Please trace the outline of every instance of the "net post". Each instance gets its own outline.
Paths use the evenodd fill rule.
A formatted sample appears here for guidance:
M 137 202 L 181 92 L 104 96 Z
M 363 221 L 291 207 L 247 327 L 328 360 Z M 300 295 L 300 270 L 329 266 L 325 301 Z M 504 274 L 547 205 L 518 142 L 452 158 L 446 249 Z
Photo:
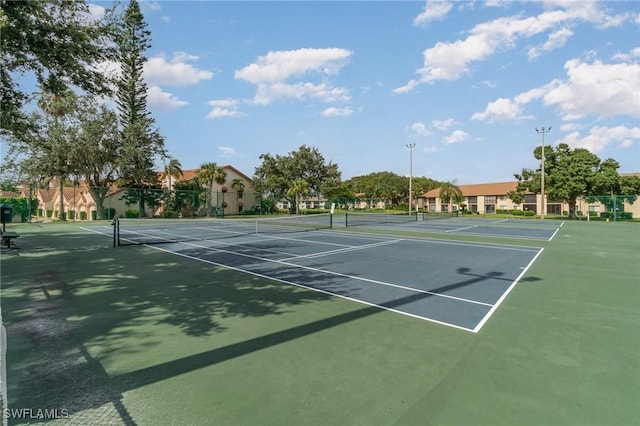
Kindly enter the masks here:
M 114 219 L 112 223 L 113 229 L 113 247 L 115 247 L 117 246 L 117 242 L 119 238 L 117 230 L 117 219 Z
M 348 212 L 345 212 L 345 227 L 348 227 Z
M 329 229 L 332 229 L 333 227 L 333 213 L 330 213 L 329 220 Z

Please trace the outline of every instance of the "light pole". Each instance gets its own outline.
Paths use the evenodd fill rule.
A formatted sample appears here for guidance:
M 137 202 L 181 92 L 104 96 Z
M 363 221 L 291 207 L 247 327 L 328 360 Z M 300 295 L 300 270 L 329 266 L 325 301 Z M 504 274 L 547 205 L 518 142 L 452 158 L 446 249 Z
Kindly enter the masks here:
M 544 142 L 545 138 L 545 134 L 551 132 L 551 126 L 547 127 L 549 128 L 542 127 L 541 130 L 535 129 L 537 133 L 542 135 L 542 140 L 541 163 L 541 220 L 544 220 L 545 212 L 545 144 Z
M 409 150 L 410 167 L 409 186 L 409 215 L 413 214 L 412 213 L 412 160 L 412 153 L 414 146 L 415 148 L 415 143 L 408 143 L 410 144 L 406 144 L 406 146 Z
M 73 192 L 73 222 L 77 221 L 76 220 L 77 212 L 76 189 L 77 184 L 78 176 L 77 178 L 78 172 L 79 171 L 75 170 L 74 171 Z

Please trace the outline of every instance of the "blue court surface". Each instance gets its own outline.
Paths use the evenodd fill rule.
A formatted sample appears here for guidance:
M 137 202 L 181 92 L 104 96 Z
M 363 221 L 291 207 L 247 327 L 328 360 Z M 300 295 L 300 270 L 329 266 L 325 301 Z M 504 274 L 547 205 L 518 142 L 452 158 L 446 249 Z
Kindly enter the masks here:
M 479 218 L 470 215 L 469 217 L 430 218 L 420 219 L 416 221 L 398 222 L 393 221 L 386 223 L 382 219 L 380 222 L 370 221 L 355 222 L 354 227 L 364 227 L 372 229 L 401 229 L 407 231 L 415 232 L 468 235 L 530 240 L 551 241 L 562 226 L 564 222 L 555 220 L 539 220 L 507 218 L 503 219 Z M 334 223 L 338 226 L 346 224 L 344 219 L 335 219 Z M 366 217 L 366 213 L 359 217 Z
M 332 295 L 420 319 L 472 332 L 478 332 L 541 252 L 541 248 L 387 236 L 325 230 L 278 233 L 254 233 L 228 226 L 205 227 L 198 224 L 182 224 L 157 230 L 138 229 L 131 234 L 132 238 L 151 235 L 155 238 L 178 237 L 174 242 L 158 242 L 148 246 L 176 255 Z M 113 231 L 109 227 L 96 227 L 87 229 L 108 235 Z M 138 247 L 119 247 L 116 249 L 136 251 Z

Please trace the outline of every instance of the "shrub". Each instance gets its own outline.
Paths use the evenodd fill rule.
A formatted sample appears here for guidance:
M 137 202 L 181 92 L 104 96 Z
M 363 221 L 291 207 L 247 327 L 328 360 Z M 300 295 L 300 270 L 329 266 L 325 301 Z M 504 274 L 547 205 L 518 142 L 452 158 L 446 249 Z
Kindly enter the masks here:
M 141 215 L 140 214 L 138 210 L 134 210 L 130 209 L 126 211 L 125 212 L 125 217 L 128 218 L 137 218 Z
M 87 219 L 87 215 L 86 211 L 81 211 L 80 214 L 80 220 L 85 220 Z
M 105 219 L 114 219 L 116 216 L 116 209 L 114 208 L 108 208 L 106 209 L 105 210 Z

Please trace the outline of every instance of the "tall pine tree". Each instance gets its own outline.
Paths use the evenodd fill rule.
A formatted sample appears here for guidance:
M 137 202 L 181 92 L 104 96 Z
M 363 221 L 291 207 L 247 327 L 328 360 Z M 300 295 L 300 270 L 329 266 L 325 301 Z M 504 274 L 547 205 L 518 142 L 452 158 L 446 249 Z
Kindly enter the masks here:
M 145 52 L 150 46 L 150 34 L 137 0 L 132 0 L 125 11 L 119 36 L 121 75 L 118 81 L 116 102 L 118 107 L 122 144 L 120 155 L 120 168 L 121 184 L 135 190 L 128 195 L 130 200 L 134 197 L 138 200 L 140 216 L 145 214 L 145 200 L 148 189 L 157 187 L 157 176 L 153 169 L 155 160 L 159 157 L 165 157 L 164 139 L 155 127 L 155 122 L 147 108 L 147 86 L 143 78 L 143 66 L 146 60 Z

